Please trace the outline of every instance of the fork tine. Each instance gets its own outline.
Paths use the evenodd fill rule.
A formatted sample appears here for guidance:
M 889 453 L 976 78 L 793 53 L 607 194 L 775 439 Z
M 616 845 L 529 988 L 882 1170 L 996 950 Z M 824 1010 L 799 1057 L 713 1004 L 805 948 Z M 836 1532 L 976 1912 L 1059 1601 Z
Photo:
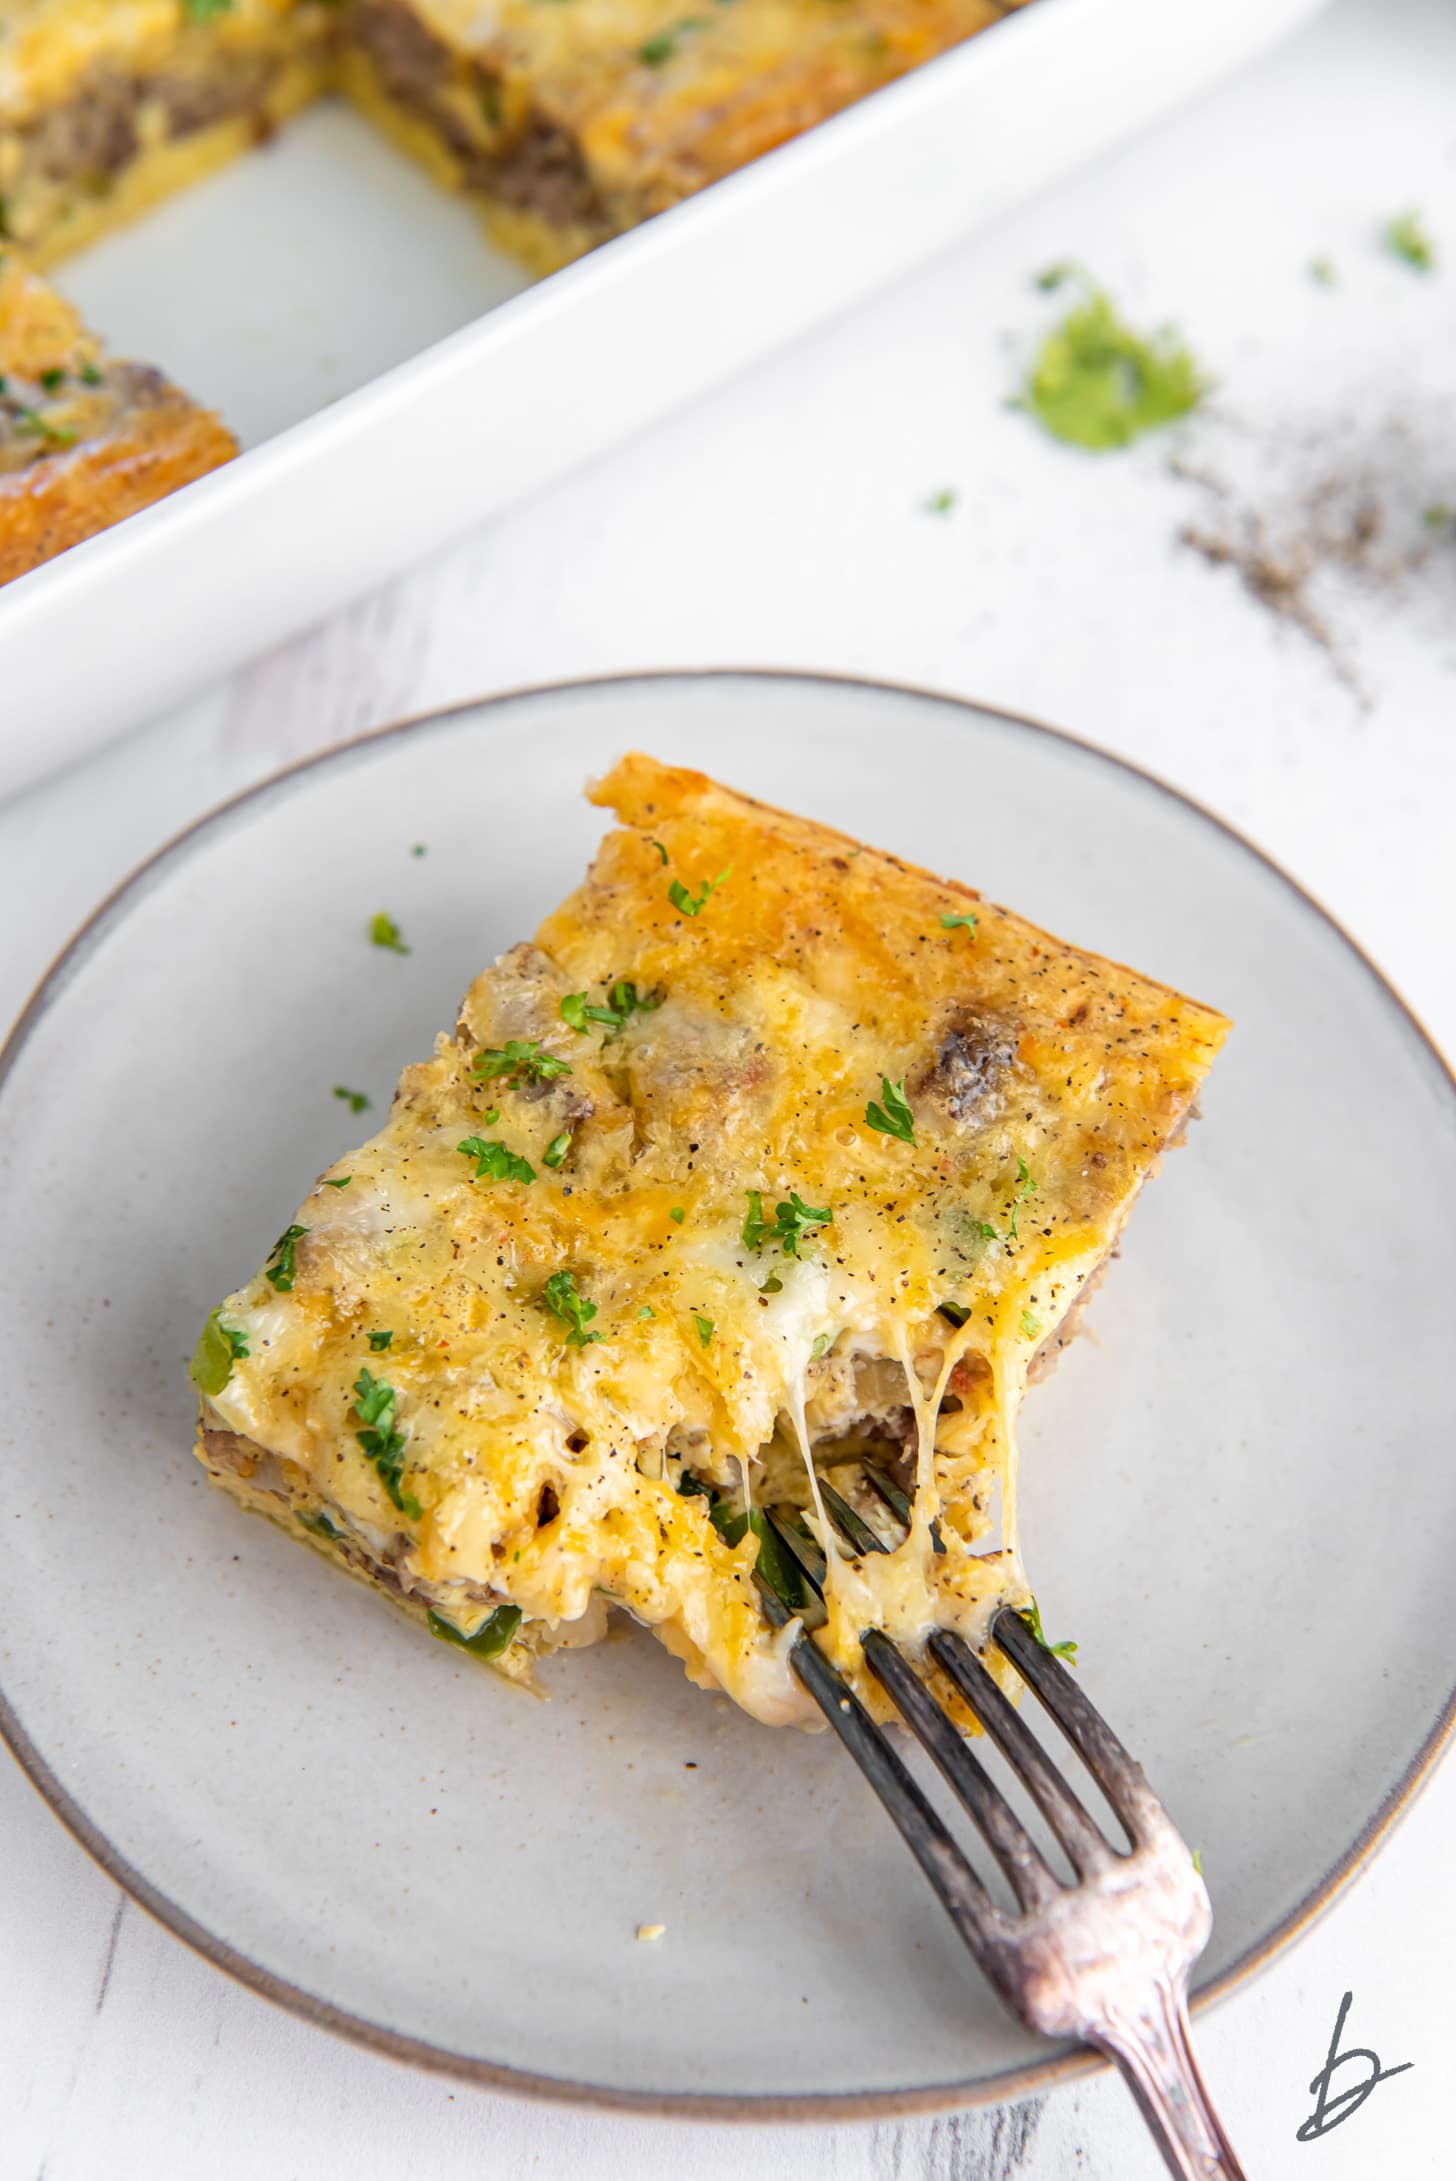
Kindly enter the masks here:
M 875 1722 L 813 1641 L 801 1634 L 789 1655 L 792 1668 L 848 1751 L 908 1845 L 973 1955 L 989 1973 L 1005 1931 L 1005 1917 Z M 791 1618 L 776 1596 L 760 1584 L 765 1611 L 777 1627 Z
M 1081 1802 L 1068 1787 L 1018 1713 L 965 1641 L 953 1633 L 938 1630 L 929 1640 L 930 1651 L 1024 1783 L 1081 1878 L 1110 1865 L 1114 1853 Z
M 815 1591 L 821 1594 L 826 1572 L 826 1558 L 816 1540 L 770 1508 L 767 1512 L 767 1518 L 774 1530 L 796 1561 Z
M 862 1458 L 860 1465 L 864 1477 L 882 1503 L 894 1516 L 907 1534 L 913 1521 L 913 1510 L 910 1498 L 881 1467 Z M 937 1556 L 945 1556 L 946 1550 L 938 1518 L 933 1518 L 929 1527 L 932 1549 Z
M 858 1513 L 826 1479 L 819 1478 L 819 1489 L 825 1505 L 837 1529 L 857 1557 L 867 1553 L 885 1553 L 889 1550 Z
M 1038 1642 L 1018 1612 L 1003 1607 L 991 1629 L 996 1643 L 1012 1660 L 1078 1754 L 1130 1836 L 1139 1843 L 1173 1832 L 1172 1823 L 1148 1783 L 1141 1767 L 1109 1727 L 1060 1660 Z
M 909 1664 L 882 1631 L 870 1630 L 861 1638 L 866 1662 L 978 1826 L 1012 1886 L 1023 1911 L 1043 1905 L 1063 1888 L 1007 1800 Z

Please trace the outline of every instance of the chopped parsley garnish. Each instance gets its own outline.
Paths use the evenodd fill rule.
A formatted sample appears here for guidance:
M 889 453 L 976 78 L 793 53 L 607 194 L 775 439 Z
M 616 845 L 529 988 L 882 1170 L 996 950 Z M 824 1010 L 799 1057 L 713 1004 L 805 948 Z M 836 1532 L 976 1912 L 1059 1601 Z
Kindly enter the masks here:
M 344 1177 L 334 1178 L 325 1178 L 323 1185 L 336 1189 L 342 1189 L 350 1185 L 354 1177 L 349 1175 Z
M 357 1114 L 369 1108 L 371 1104 L 370 1098 L 362 1092 L 337 1084 L 333 1089 L 332 1096 L 349 1104 L 351 1111 Z
M 714 1321 L 710 1318 L 694 1312 L 694 1320 L 701 1346 L 706 1350 L 713 1338 L 715 1328 Z
M 638 1315 L 639 1321 L 655 1320 L 656 1313 L 650 1306 L 644 1304 L 639 1308 Z
M 413 1521 L 421 1518 L 420 1502 L 401 1488 L 407 1440 L 396 1424 L 396 1390 L 363 1367 L 352 1389 L 356 1397 L 355 1414 L 364 1428 L 354 1433 L 367 1459 L 374 1465 L 391 1503 Z
M 1017 1189 L 1011 1205 L 1007 1230 L 1007 1240 L 1018 1241 L 1018 1219 L 1021 1206 L 1036 1190 L 1037 1184 L 1030 1174 L 1025 1159 L 1017 1157 Z
M 513 1604 L 503 1604 L 495 1609 L 473 1636 L 467 1637 L 432 1608 L 427 1608 L 427 1622 L 431 1635 L 468 1652 L 475 1657 L 488 1660 L 500 1656 L 514 1639 L 522 1618 L 521 1608 Z
M 1200 1848 L 1194 1847 L 1191 1852 L 1191 1859 L 1195 1870 L 1201 1878 L 1203 1874 L 1203 1865 Z
M 565 1130 L 554 1137 L 542 1154 L 544 1164 L 549 1168 L 558 1169 L 562 1166 L 569 1152 L 573 1138 L 571 1131 Z
M 50 367 L 40 373 L 40 383 L 46 392 L 55 393 L 64 385 L 67 374 L 62 367 Z
M 1437 530 L 1445 527 L 1452 521 L 1453 509 L 1445 503 L 1434 503 L 1421 510 L 1421 519 L 1426 529 Z
M 1094 452 L 1123 448 L 1148 431 L 1163 427 L 1197 408 L 1208 388 L 1192 355 L 1171 328 L 1143 337 L 1124 323 L 1108 296 L 1090 288 L 1061 324 L 1044 338 L 1019 401 L 1053 437 Z
M 462 1155 L 477 1162 L 474 1180 L 492 1179 L 497 1181 L 514 1180 L 528 1185 L 535 1180 L 535 1170 L 525 1158 L 511 1151 L 499 1140 L 482 1138 L 473 1134 L 456 1147 Z
M 956 503 L 957 494 L 953 488 L 941 488 L 926 501 L 926 511 L 936 514 L 946 514 L 952 511 Z
M 1435 249 L 1416 212 L 1412 211 L 1390 219 L 1382 230 L 1382 240 L 1387 252 L 1414 270 L 1424 273 L 1434 271 L 1436 261 Z
M 472 1065 L 471 1073 L 476 1080 L 499 1079 L 511 1087 L 526 1081 L 543 1081 L 564 1076 L 572 1072 L 570 1063 L 544 1050 L 539 1041 L 510 1039 L 503 1048 L 486 1048 L 478 1053 Z
M 205 23 L 231 11 L 233 0 L 183 0 L 183 12 L 188 19 L 197 23 Z
M 416 843 L 411 846 L 410 853 L 414 858 L 423 858 L 427 852 L 427 846 L 423 843 Z
M 618 1033 L 635 1011 L 655 1011 L 661 1005 L 665 994 L 639 995 L 634 981 L 623 979 L 613 983 L 608 991 L 605 1004 L 589 1004 L 585 992 L 565 995 L 560 1004 L 561 1019 L 579 1033 L 585 1034 L 593 1022 L 606 1026 L 609 1036 Z
M 377 1353 L 385 1351 L 391 1347 L 394 1335 L 391 1329 L 373 1330 L 368 1333 L 368 1340 L 371 1351 Z
M 664 844 L 654 837 L 649 837 L 649 844 L 657 849 L 663 866 L 666 867 L 670 862 L 669 856 Z
M 371 919 L 368 929 L 368 935 L 373 946 L 407 956 L 412 950 L 403 940 L 399 927 L 387 912 L 380 911 Z
M 811 1360 L 820 1360 L 827 1353 L 834 1342 L 836 1334 L 826 1332 L 817 1335 L 811 1345 Z
M 870 1129 L 895 1137 L 914 1148 L 916 1143 L 911 1109 L 904 1095 L 904 1081 L 894 1085 L 888 1077 L 882 1076 L 881 1102 L 872 1100 L 866 1105 L 865 1120 Z
M 1309 276 L 1316 284 L 1326 288 L 1332 288 L 1338 284 L 1336 271 L 1332 261 L 1327 257 L 1319 257 L 1310 261 L 1308 268 Z
M 832 1223 L 833 1215 L 831 1208 L 817 1208 L 807 1205 L 796 1191 L 791 1190 L 788 1199 L 777 1203 L 772 1221 L 764 1217 L 761 1191 L 748 1190 L 749 1209 L 742 1231 L 742 1242 L 747 1249 L 758 1251 L 769 1241 L 776 1242 L 787 1256 L 798 1257 L 811 1228 Z M 761 1292 L 768 1291 L 766 1282 Z
M 1028 1607 L 1020 1609 L 1020 1616 L 1039 1645 L 1054 1655 L 1074 1664 L 1078 1647 L 1076 1641 L 1066 1640 L 1053 1644 L 1046 1638 L 1037 1604 L 1034 1598 Z
M 101 385 L 103 381 L 103 374 L 99 367 L 92 361 L 87 361 L 80 367 L 78 375 L 84 384 L 93 387 Z
M 682 1225 L 686 1216 L 685 1208 L 681 1206 L 672 1206 L 669 1210 L 669 1217 L 675 1224 Z
M 291 1224 L 275 1245 L 264 1275 L 279 1293 L 291 1292 L 296 1272 L 296 1242 L 309 1231 L 304 1225 Z
M 948 930 L 963 928 L 974 935 L 977 925 L 977 919 L 974 913 L 956 914 L 941 913 L 940 924 L 943 929 Z
M 1033 285 L 1040 292 L 1047 293 L 1056 291 L 1070 280 L 1078 277 L 1080 267 L 1072 260 L 1061 260 L 1048 265 L 1034 277 Z
M 685 18 L 672 27 L 651 37 L 638 48 L 638 59 L 648 66 L 659 67 L 664 65 L 675 55 L 679 36 L 709 27 L 704 18 Z
M 566 1339 L 568 1345 L 583 1347 L 604 1337 L 600 1332 L 585 1329 L 598 1313 L 596 1305 L 577 1291 L 575 1274 L 568 1270 L 561 1270 L 551 1275 L 546 1282 L 542 1298 L 544 1306 L 568 1328 Z
M 670 902 L 685 917 L 695 918 L 700 914 L 712 893 L 724 883 L 731 871 L 731 866 L 721 871 L 712 879 L 704 882 L 700 893 L 695 897 L 681 881 L 675 878 L 669 885 L 668 894 Z
M 250 1352 L 243 1332 L 223 1325 L 219 1311 L 214 1310 L 209 1316 L 199 1337 L 189 1365 L 189 1375 L 201 1394 L 212 1397 L 221 1392 L 229 1380 L 235 1360 L 248 1357 Z
M 1040 1324 L 1029 1308 L 1023 1308 L 1020 1315 L 1020 1324 L 1023 1335 L 1030 1340 L 1038 1339 L 1041 1329 Z
M 944 1300 L 937 1307 L 938 1314 L 956 1329 L 961 1329 L 969 1320 L 970 1310 L 950 1300 Z
M 321 1509 L 309 1512 L 297 1512 L 297 1519 L 302 1527 L 321 1538 L 331 1542 L 338 1542 L 343 1534 Z

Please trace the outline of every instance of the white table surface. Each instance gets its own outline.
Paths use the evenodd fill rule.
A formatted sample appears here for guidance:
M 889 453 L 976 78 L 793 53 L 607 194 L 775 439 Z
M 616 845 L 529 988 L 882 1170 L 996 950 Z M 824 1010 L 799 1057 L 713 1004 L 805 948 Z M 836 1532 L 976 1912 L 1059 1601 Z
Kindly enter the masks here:
M 1140 319 L 1177 319 L 1221 387 L 1182 450 L 1277 513 L 1329 473 L 1376 478 L 1398 529 L 1456 494 L 1456 19 L 1448 0 L 1339 0 L 1326 18 L 1255 70 L 864 308 L 172 716 L 0 811 L 0 1011 L 8 1015 L 91 902 L 172 829 L 276 765 L 393 716 L 518 683 L 638 666 L 748 663 L 822 667 L 931 684 L 1048 718 L 1162 773 L 1249 832 L 1329 905 L 1387 970 L 1448 1050 L 1456 1047 L 1451 809 L 1456 788 L 1456 536 L 1399 585 L 1337 575 L 1317 594 L 1342 650 L 1341 666 L 1176 540 L 1213 502 L 1169 467 L 1169 441 L 1094 460 L 1055 447 L 1003 403 L 1026 345 L 1054 309 L 1027 280 L 1048 259 L 1081 258 Z M 123 1901 L 0 1758 L 0 2181 L 341 2181 L 342 2176 L 712 2177 L 792 2169 L 801 2181 L 1138 2181 L 1159 2171 L 1118 2085 L 1104 2077 L 1006 2111 L 853 2127 L 743 2131 L 602 2117 L 488 2096 L 363 2055 L 234 1988 Z M 1456 2011 L 1447 1970 L 1456 1774 L 1447 1769 L 1365 1877 L 1306 1940 L 1203 2024 L 1206 2063 L 1253 2177 L 1449 2174 L 1442 2080 Z M 1345 1990 L 1356 1995 L 1344 2041 L 1412 2065 L 1321 2141 L 1296 2142 Z M 1438 276 L 1424 280 L 1379 254 L 1380 221 L 1418 205 L 1446 253 Z M 1419 1172 L 1419 1146 L 1370 1145 L 1374 1166 Z M 1317 254 L 1334 260 L 1340 285 L 1323 290 L 1305 270 Z M 959 495 L 949 516 L 923 505 L 942 486 Z

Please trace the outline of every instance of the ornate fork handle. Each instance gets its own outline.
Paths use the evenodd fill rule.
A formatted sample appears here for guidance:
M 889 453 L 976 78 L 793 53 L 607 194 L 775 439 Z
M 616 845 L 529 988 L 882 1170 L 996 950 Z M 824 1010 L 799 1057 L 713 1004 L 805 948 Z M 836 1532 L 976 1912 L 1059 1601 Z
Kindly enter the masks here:
M 1161 1979 L 1145 1993 L 1144 2004 L 1132 2012 L 1113 2011 L 1087 2036 L 1118 2066 L 1175 2181 L 1246 2181 L 1246 2177 L 1211 2104 L 1193 2050 L 1183 1984 Z

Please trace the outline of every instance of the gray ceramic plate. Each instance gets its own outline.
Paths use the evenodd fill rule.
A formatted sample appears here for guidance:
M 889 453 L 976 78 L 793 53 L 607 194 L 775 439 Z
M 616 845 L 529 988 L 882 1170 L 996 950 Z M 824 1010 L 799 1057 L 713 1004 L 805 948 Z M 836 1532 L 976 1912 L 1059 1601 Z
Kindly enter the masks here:
M 868 2111 L 1000 2095 L 1059 2065 L 991 2001 L 877 1806 L 830 1738 L 771 1734 L 690 1687 L 649 1639 L 630 1636 L 549 1668 L 550 1701 L 536 1702 L 451 1654 L 207 1488 L 192 1460 L 185 1360 L 204 1308 L 254 1268 L 315 1172 L 351 1139 L 338 1082 L 385 1099 L 402 1062 L 423 1052 L 474 972 L 574 884 L 603 825 L 580 786 L 628 745 L 687 762 L 972 882 L 1059 931 L 1184 986 L 1237 1020 L 1198 1125 L 1141 1207 L 1086 1338 L 1029 1405 L 1024 1468 L 1029 1560 L 1049 1621 L 1080 1639 L 1086 1683 L 1142 1756 L 1208 1868 L 1217 1917 L 1204 1983 L 1228 1981 L 1301 1926 L 1409 1796 L 1448 1728 L 1456 1624 L 1456 1468 L 1449 1459 L 1453 1277 L 1456 1117 L 1452 1082 L 1402 1006 L 1321 912 L 1247 846 L 1169 791 L 1093 751 L 1022 722 L 907 691 L 804 677 L 658 677 L 539 691 L 433 717 L 321 758 L 207 819 L 138 875 L 73 944 L 20 1025 L 0 1070 L 0 1317 L 6 1355 L 7 1555 L 0 1680 L 10 1743 L 64 1819 L 135 1895 L 216 1962 L 316 2019 L 414 2059 L 546 2091 L 686 2109 Z M 408 960 L 369 947 L 364 926 L 387 907 L 414 946 Z

